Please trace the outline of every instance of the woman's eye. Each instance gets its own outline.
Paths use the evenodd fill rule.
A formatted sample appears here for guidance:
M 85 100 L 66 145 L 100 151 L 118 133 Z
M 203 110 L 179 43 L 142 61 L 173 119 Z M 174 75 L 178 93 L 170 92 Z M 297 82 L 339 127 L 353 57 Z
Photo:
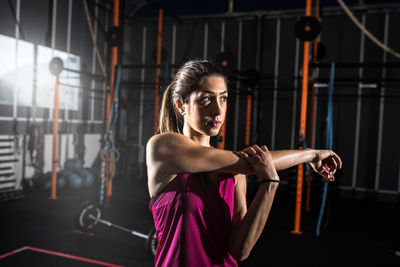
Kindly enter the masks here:
M 203 102 L 207 102 L 211 101 L 211 97 L 202 97 L 201 100 Z
M 227 102 L 228 97 L 227 96 L 223 96 L 222 98 L 221 96 L 221 101 L 223 102 Z

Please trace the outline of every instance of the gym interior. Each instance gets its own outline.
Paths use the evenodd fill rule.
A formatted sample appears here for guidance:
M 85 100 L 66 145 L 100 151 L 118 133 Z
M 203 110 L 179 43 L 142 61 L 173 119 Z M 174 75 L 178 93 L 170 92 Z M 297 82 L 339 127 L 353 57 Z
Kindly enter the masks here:
M 305 163 L 278 173 L 281 180 L 268 221 L 250 256 L 237 265 L 243 266 L 400 266 L 400 119 L 400 36 L 397 31 L 400 24 L 400 2 L 395 0 L 331 0 L 277 1 L 235 0 L 213 1 L 150 0 L 0 0 L 0 195 L 1 227 L 0 266 L 154 266 L 154 255 L 157 244 L 147 184 L 146 143 L 155 134 L 164 91 L 179 67 L 189 59 L 211 59 L 219 65 L 229 79 L 229 102 L 226 120 L 218 136 L 212 137 L 211 144 L 217 148 L 238 151 L 252 144 L 266 145 L 270 150 L 318 148 L 334 150 L 342 158 L 343 168 L 336 173 L 334 182 L 328 184 Z M 247 180 L 247 199 L 249 204 L 259 186 L 253 174 Z

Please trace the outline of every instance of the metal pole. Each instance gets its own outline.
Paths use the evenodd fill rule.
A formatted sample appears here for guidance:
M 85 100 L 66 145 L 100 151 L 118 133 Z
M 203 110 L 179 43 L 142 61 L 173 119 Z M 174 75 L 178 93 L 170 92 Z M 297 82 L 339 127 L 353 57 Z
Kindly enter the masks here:
M 225 116 L 225 120 L 220 130 L 219 135 L 222 139 L 221 140 L 218 144 L 218 146 L 220 149 L 224 149 L 225 147 L 226 136 L 225 133 L 227 121 L 227 116 Z M 220 51 L 221 53 L 224 52 L 225 36 L 225 21 L 222 21 L 221 26 L 221 36 Z
M 293 98 L 292 117 L 292 122 L 291 141 L 291 149 L 294 149 L 295 145 L 294 143 L 295 141 L 295 131 L 297 104 L 297 96 L 298 80 L 294 78 L 294 85 L 293 83 L 294 88 L 293 93 Z M 294 77 L 298 77 L 299 55 L 299 50 L 300 42 L 298 38 L 296 38 L 295 60 L 294 69 Z
M 273 101 L 272 122 L 271 146 L 271 150 L 275 150 L 275 144 L 276 124 L 276 117 L 278 90 L 278 85 L 279 67 L 280 37 L 281 20 L 277 18 L 276 31 L 276 37 L 275 56 L 274 77 L 274 82 Z
M 379 189 L 380 173 L 382 147 L 383 129 L 384 112 L 385 96 L 385 85 L 382 85 L 381 90 L 381 95 L 379 107 L 379 116 L 378 133 L 377 156 L 376 163 L 375 182 L 374 189 L 377 190 Z M 389 14 L 387 11 L 385 15 L 384 34 L 384 44 L 387 45 L 388 43 L 389 21 Z M 386 80 L 386 68 L 382 68 L 382 80 Z M 382 59 L 383 63 L 386 63 L 387 59 L 387 53 L 385 50 L 383 53 L 383 57 Z
M 53 150 L 52 157 L 52 169 L 51 188 L 51 192 L 50 199 L 52 200 L 56 200 L 57 198 L 56 194 L 57 178 L 57 165 L 58 157 L 57 159 L 58 152 L 57 154 L 58 146 L 58 129 L 59 107 L 59 88 L 58 77 L 57 75 L 56 79 L 54 95 L 54 106 L 53 113 L 54 111 L 53 122 L 53 143 L 52 152 Z
M 358 162 L 359 143 L 360 129 L 361 114 L 362 104 L 362 89 L 361 82 L 359 82 L 358 87 L 357 107 L 356 124 L 355 140 L 354 145 L 354 154 L 353 167 L 352 188 L 355 189 L 356 187 L 357 172 Z M 361 31 L 360 52 L 360 63 L 363 63 L 364 59 L 364 50 L 365 36 Z M 359 79 L 362 79 L 363 75 L 363 69 L 361 66 L 359 69 Z M 362 25 L 365 25 L 366 21 L 366 15 L 367 14 L 363 13 L 362 18 Z
M 309 41 L 304 42 L 303 66 L 302 89 L 302 103 L 301 107 L 300 128 L 300 133 L 302 134 L 302 138 L 305 138 L 306 128 L 307 101 L 308 85 L 308 74 L 309 52 Z M 299 164 L 298 167 L 297 185 L 296 196 L 296 206 L 295 213 L 294 230 L 291 231 L 291 233 L 296 234 L 302 234 L 300 229 L 301 219 L 301 213 L 303 181 L 303 168 L 304 168 L 303 164 Z M 311 16 L 311 0 L 306 0 L 306 16 Z M 299 148 L 301 151 L 303 148 L 301 145 Z
M 115 69 L 118 62 L 118 46 L 112 47 L 111 64 L 110 87 L 110 91 L 107 95 L 107 108 L 106 113 L 107 115 L 106 120 L 108 122 L 111 111 L 113 101 L 115 97 Z M 115 0 L 113 8 L 113 26 L 118 27 L 119 25 L 119 18 L 120 2 L 119 0 Z M 112 179 L 108 178 L 106 182 L 106 199 L 105 206 L 108 207 L 111 205 L 112 187 Z M 108 173 L 109 165 L 106 161 L 106 173 Z M 115 142 L 115 136 L 111 136 L 113 142 Z
M 141 72 L 141 81 L 142 83 L 140 87 L 140 97 L 139 114 L 139 118 L 138 137 L 138 141 L 140 147 L 143 143 L 143 115 L 144 95 L 144 85 L 143 85 L 145 78 L 145 73 L 146 69 L 142 67 Z M 142 64 L 145 64 L 146 56 L 146 52 L 147 32 L 147 27 L 143 25 L 142 42 Z M 138 154 L 138 158 L 142 157 L 141 156 L 141 152 L 139 148 Z
M 158 131 L 159 108 L 159 96 L 160 98 L 159 89 L 159 84 L 160 82 L 161 70 L 159 66 L 156 70 L 155 100 L 154 111 L 154 129 L 153 131 L 155 135 Z M 159 11 L 158 24 L 157 45 L 157 64 L 161 66 L 161 56 L 162 40 L 163 20 L 163 9 L 160 8 Z
M 235 110 L 234 119 L 235 117 L 234 124 L 234 136 L 233 149 L 237 151 L 238 133 L 239 116 L 240 98 L 240 81 L 237 81 L 236 84 L 235 106 Z M 239 20 L 238 25 L 238 41 L 237 68 L 239 72 L 241 69 L 242 46 L 242 20 Z
M 204 40 L 203 55 L 203 59 L 207 59 L 208 47 L 208 23 L 205 23 L 204 28 Z
M 314 136 L 315 130 L 316 118 L 317 98 L 317 94 L 318 88 L 314 85 L 315 83 L 316 76 L 313 75 L 312 86 L 311 104 L 310 111 L 310 132 L 309 130 L 310 135 L 308 139 L 308 147 L 313 148 L 314 146 L 315 134 Z M 311 168 L 308 168 L 308 172 L 306 173 L 307 177 L 306 184 L 307 182 L 306 189 L 306 197 L 305 210 L 310 212 L 311 208 L 310 206 L 311 198 L 311 188 L 312 172 Z M 312 50 L 313 55 L 312 59 L 313 63 L 317 63 L 318 47 L 318 42 L 319 36 L 313 40 L 313 52 Z M 320 2 L 321 1 L 317 0 L 315 6 L 315 16 L 319 21 L 320 17 L 319 9 L 320 7 Z M 317 74 L 318 69 L 315 67 L 313 69 Z

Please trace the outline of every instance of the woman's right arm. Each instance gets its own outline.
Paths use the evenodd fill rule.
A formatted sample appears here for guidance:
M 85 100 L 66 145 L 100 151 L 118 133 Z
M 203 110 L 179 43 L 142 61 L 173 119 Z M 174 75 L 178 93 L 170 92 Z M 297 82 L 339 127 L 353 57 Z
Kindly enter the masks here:
M 243 159 L 231 151 L 218 149 L 209 148 L 198 144 L 189 138 L 181 134 L 175 133 L 163 133 L 152 137 L 147 144 L 146 151 L 146 161 L 149 173 L 152 178 L 161 179 L 165 176 L 181 173 L 188 173 L 211 172 L 215 171 L 220 172 L 238 173 L 249 174 L 253 173 L 251 166 Z

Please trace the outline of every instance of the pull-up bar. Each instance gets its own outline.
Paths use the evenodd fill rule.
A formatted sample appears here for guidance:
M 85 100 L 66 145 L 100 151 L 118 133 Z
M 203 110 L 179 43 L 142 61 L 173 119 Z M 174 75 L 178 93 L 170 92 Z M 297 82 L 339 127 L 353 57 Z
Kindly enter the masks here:
M 357 62 L 343 62 L 339 63 L 335 63 L 335 68 L 386 68 L 400 68 L 400 63 L 388 62 L 385 63 L 381 62 L 363 62 L 365 63 Z M 310 62 L 309 67 L 322 68 L 329 68 L 331 67 L 331 63 L 327 62 L 322 62 L 324 63 L 319 62 L 321 63 L 311 63 Z

